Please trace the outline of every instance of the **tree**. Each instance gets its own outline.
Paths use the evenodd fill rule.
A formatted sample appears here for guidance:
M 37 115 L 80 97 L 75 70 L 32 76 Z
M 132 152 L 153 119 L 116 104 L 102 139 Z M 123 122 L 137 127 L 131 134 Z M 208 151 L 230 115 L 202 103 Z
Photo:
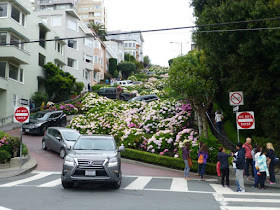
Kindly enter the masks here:
M 125 53 L 124 56 L 124 60 L 127 62 L 132 62 L 136 61 L 136 58 L 132 55 L 128 54 L 130 53 Z
M 151 62 L 149 56 L 144 56 L 143 60 L 143 64 L 145 68 L 148 67 L 152 66 L 151 65 Z
M 45 69 L 47 75 L 46 84 L 46 90 L 48 94 L 51 99 L 53 96 L 53 101 L 56 102 L 67 100 L 70 98 L 70 94 L 74 89 L 74 85 L 76 81 L 76 80 L 69 72 L 65 72 L 61 70 L 56 66 L 52 63 L 49 62 L 48 64 L 44 65 L 44 71 Z
M 117 64 L 117 59 L 113 58 L 109 58 L 109 71 L 112 76 L 116 78 L 118 77 Z
M 107 32 L 105 26 L 99 23 L 95 23 L 94 21 L 90 21 L 88 25 L 88 27 L 92 30 L 98 35 L 101 37 L 99 37 L 102 41 L 106 41 L 106 39 L 105 35 L 107 35 Z
M 84 87 L 84 83 L 82 82 L 75 82 L 74 87 L 75 88 L 74 91 L 78 94 L 80 94 Z
M 118 66 L 118 70 L 121 71 L 124 78 L 128 78 L 134 71 L 135 73 L 136 67 L 135 63 L 131 62 L 121 62 L 123 63 L 119 63 Z
M 169 67 L 171 67 L 172 63 L 173 63 L 174 59 L 169 59 L 171 60 L 168 60 Z
M 230 116 L 232 121 L 236 121 L 231 108 L 228 104 L 228 91 L 244 91 L 245 103 L 241 110 L 249 110 L 255 112 L 256 122 L 256 129 L 249 131 L 248 135 L 256 134 L 255 135 L 280 139 L 280 114 L 279 110 L 280 98 L 280 73 L 279 69 L 280 53 L 280 30 L 261 30 L 226 32 L 208 33 L 200 33 L 199 31 L 211 30 L 246 29 L 279 27 L 279 20 L 272 20 L 270 21 L 259 21 L 250 23 L 234 24 L 211 27 L 201 27 L 194 33 L 194 37 L 199 48 L 204 50 L 206 57 L 207 66 L 211 69 L 211 73 L 218 85 L 218 89 L 216 95 L 216 100 L 223 110 Z M 240 1 L 192 0 L 192 4 L 194 8 L 194 13 L 196 17 L 196 24 L 199 25 L 237 21 L 250 20 L 266 18 L 278 17 L 280 13 L 280 0 L 258 0 L 252 1 L 246 0 Z
M 215 83 L 210 74 L 210 70 L 205 64 L 205 57 L 202 51 L 190 51 L 187 55 L 179 57 L 174 59 L 173 63 L 169 71 L 169 77 L 168 82 L 171 89 L 176 93 L 187 100 L 191 105 L 194 110 L 198 115 L 202 121 L 203 131 L 205 138 L 208 138 L 208 127 L 207 118 L 205 113 L 212 102 L 214 97 L 216 87 Z M 202 133 L 201 128 L 200 130 L 200 136 Z

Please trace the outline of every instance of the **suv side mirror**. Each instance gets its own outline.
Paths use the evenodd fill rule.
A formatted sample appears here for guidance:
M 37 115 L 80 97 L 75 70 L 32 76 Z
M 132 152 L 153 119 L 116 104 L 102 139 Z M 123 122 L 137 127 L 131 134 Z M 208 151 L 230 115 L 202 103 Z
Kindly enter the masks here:
M 57 140 L 60 141 L 61 141 L 61 138 L 60 137 L 56 137 Z
M 71 146 L 69 145 L 67 145 L 66 148 L 67 150 L 71 150 Z
M 118 150 L 118 152 L 124 152 L 125 150 L 125 146 L 120 146 Z

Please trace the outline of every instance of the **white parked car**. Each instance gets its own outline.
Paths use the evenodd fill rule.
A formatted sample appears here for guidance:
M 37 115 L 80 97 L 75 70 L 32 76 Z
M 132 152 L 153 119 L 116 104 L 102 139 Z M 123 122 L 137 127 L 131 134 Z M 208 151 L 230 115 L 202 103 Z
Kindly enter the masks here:
M 119 81 L 118 80 L 117 85 L 124 86 L 125 87 L 134 85 L 132 81 L 130 80 L 122 80 L 124 81 Z

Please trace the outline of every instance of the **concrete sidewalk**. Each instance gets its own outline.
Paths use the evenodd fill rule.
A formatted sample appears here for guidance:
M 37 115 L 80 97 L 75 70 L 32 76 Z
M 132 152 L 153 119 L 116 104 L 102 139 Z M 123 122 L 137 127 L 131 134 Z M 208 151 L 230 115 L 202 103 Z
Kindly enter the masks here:
M 28 161 L 24 164 L 22 165 L 21 169 L 18 167 L 4 169 L 0 169 L 0 179 L 2 179 L 16 176 L 27 173 L 31 171 L 36 168 L 37 164 L 37 162 L 34 158 L 30 157 Z

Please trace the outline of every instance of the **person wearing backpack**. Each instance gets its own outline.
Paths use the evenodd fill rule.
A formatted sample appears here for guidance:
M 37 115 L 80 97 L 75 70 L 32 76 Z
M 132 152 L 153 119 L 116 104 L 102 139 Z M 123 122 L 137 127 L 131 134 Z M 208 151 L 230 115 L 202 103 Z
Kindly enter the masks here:
M 220 167 L 222 175 L 221 180 L 221 184 L 224 188 L 225 187 L 224 182 L 224 178 L 226 178 L 226 184 L 228 188 L 230 188 L 229 183 L 229 167 L 228 158 L 232 156 L 233 155 L 232 153 L 230 154 L 225 153 L 225 149 L 224 147 L 220 147 L 218 150 L 219 154 L 218 152 L 218 159 L 220 163 Z
M 266 145 L 268 150 L 267 153 L 267 160 L 269 171 L 270 176 L 269 181 L 270 184 L 275 184 L 276 180 L 275 179 L 275 170 L 274 172 L 275 164 L 275 151 L 273 146 L 272 143 L 267 143 L 267 145 Z
M 209 156 L 208 153 L 207 145 L 205 144 L 203 144 L 201 148 L 198 152 L 198 165 L 199 163 L 198 167 L 200 168 L 201 181 L 205 181 L 205 180 L 204 176 L 207 162 L 208 156 Z
M 238 181 L 239 185 L 240 192 L 245 192 L 244 181 L 243 174 L 245 167 L 245 149 L 240 142 L 238 144 L 237 142 L 236 148 L 238 151 L 237 157 L 234 161 L 236 164 L 236 180 Z

